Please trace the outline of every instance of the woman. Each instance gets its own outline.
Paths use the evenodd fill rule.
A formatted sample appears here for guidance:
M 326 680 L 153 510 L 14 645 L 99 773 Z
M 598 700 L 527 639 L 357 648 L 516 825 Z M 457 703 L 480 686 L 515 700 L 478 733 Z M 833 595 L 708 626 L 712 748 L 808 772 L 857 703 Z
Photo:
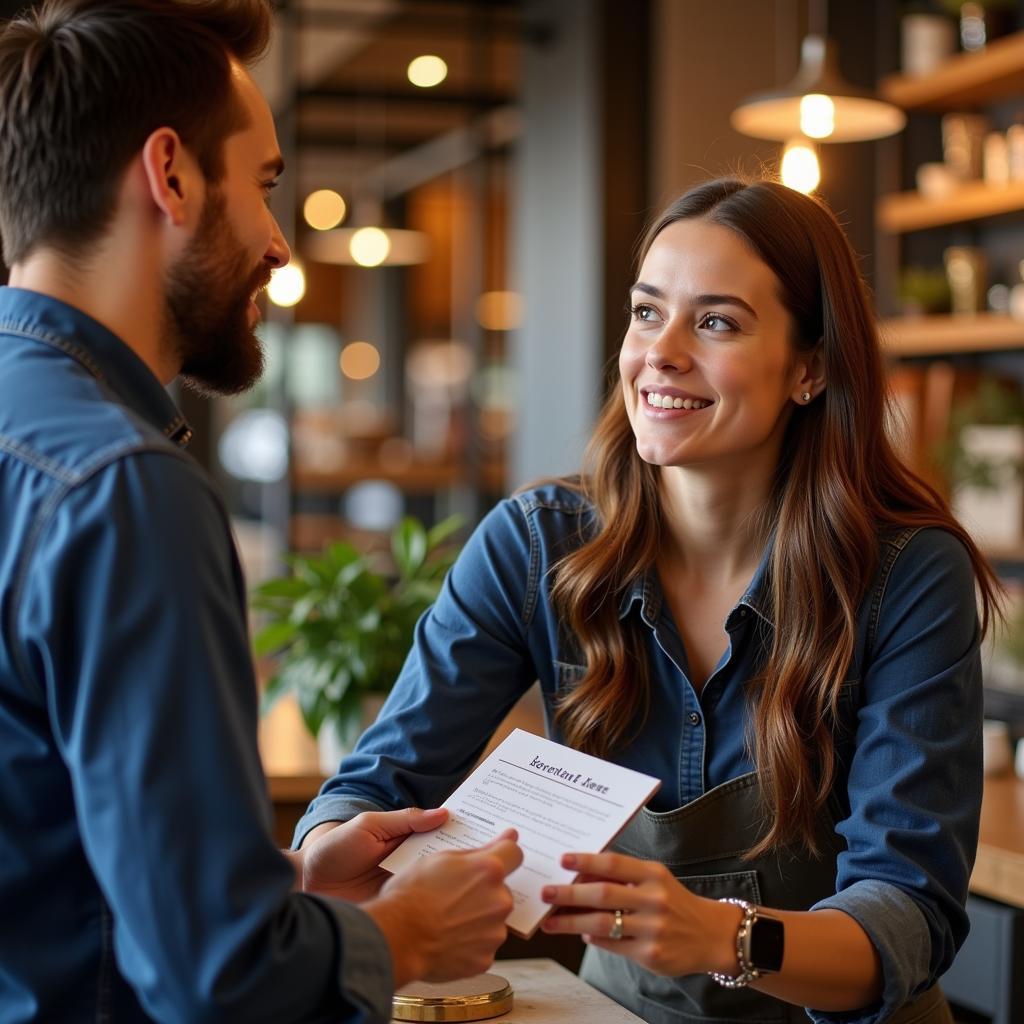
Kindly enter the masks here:
M 415 647 L 380 720 L 315 801 L 296 834 L 369 808 L 435 804 L 454 788 L 514 700 L 539 677 L 553 738 L 661 778 L 661 789 L 608 853 L 571 859 L 582 878 L 544 893 L 556 908 L 544 928 L 588 937 L 583 976 L 648 1021 L 796 1021 L 811 1018 L 922 1024 L 952 1020 L 936 983 L 967 933 L 964 905 L 977 836 L 981 789 L 979 640 L 997 603 L 998 585 L 980 553 L 934 492 L 898 461 L 884 432 L 885 384 L 871 307 L 843 232 L 824 205 L 774 183 L 722 179 L 698 186 L 671 205 L 646 236 L 619 361 L 621 383 L 605 406 L 581 478 L 529 489 L 495 509 L 471 538 L 434 608 L 419 624 Z

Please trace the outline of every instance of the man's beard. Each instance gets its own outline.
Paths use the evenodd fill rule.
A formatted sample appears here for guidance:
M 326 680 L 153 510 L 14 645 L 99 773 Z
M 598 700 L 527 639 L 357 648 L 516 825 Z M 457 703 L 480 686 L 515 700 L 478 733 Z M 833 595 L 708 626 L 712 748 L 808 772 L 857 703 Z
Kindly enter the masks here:
M 268 283 L 271 270 L 264 260 L 253 270 L 225 215 L 226 205 L 223 195 L 214 189 L 206 197 L 197 230 L 178 262 L 170 269 L 167 281 L 164 326 L 165 341 L 178 354 L 183 381 L 194 389 L 207 394 L 234 394 L 250 388 L 262 374 L 264 363 L 263 349 L 250 324 L 249 305 L 252 295 Z

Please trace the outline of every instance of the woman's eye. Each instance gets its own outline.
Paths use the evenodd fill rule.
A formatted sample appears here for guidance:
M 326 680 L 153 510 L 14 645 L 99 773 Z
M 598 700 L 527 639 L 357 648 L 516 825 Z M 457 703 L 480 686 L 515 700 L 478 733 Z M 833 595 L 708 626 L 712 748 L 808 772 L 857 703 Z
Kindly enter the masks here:
M 710 313 L 703 316 L 698 325 L 701 328 L 710 330 L 714 332 L 730 331 L 737 329 L 736 324 L 727 318 L 717 313 Z
M 630 314 L 633 319 L 645 322 L 649 322 L 658 319 L 656 310 L 652 307 L 646 304 L 638 304 L 630 307 Z

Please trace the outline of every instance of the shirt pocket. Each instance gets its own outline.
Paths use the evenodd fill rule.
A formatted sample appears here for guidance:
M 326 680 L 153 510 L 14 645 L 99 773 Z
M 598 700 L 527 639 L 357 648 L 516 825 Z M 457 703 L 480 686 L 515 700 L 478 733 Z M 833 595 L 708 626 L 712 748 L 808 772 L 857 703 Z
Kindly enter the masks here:
M 550 686 L 542 686 L 544 701 L 549 710 L 557 709 L 558 702 L 578 686 L 586 672 L 586 666 L 578 663 L 553 659 L 552 666 L 551 682 Z
M 567 693 L 577 686 L 587 671 L 586 665 L 554 659 L 553 664 L 553 676 L 555 684 L 555 692 L 560 695 Z

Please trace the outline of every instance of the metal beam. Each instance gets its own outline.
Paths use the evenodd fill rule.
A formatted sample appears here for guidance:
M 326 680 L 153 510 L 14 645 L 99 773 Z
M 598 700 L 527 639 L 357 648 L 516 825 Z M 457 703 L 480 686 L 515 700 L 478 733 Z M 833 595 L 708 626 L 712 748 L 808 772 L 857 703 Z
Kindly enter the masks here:
M 374 103 L 428 107 L 470 107 L 481 110 L 503 106 L 513 101 L 514 97 L 495 93 L 456 94 L 426 90 L 414 92 L 390 90 L 364 90 L 356 88 L 328 87 L 316 87 L 298 90 L 297 97 L 299 101 L 350 102 L 354 104 Z

